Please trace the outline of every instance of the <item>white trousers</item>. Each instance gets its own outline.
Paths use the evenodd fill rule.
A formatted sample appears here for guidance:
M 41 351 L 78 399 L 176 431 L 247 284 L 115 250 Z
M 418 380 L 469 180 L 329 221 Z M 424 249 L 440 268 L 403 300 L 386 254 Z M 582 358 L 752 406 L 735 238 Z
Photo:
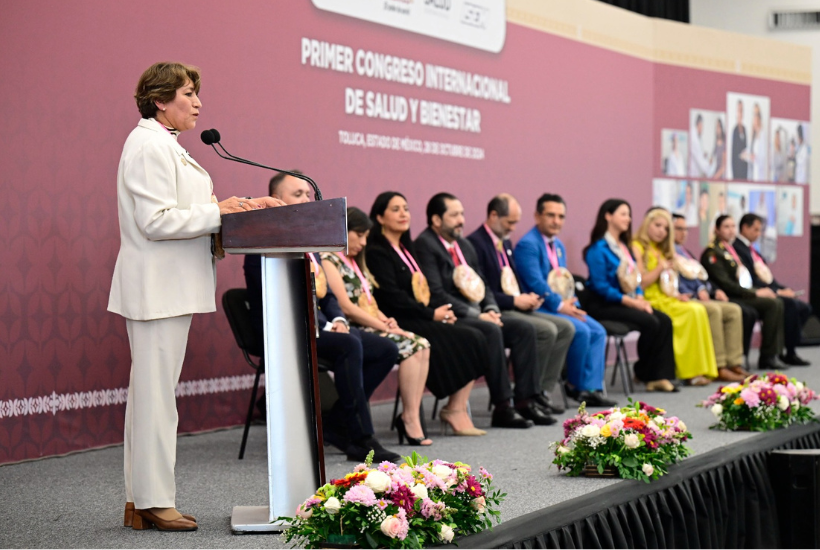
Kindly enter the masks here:
M 124 438 L 124 475 L 127 501 L 134 502 L 137 509 L 175 507 L 175 471 L 178 416 L 176 406 L 175 390 L 179 379 L 185 354 L 192 314 L 176 317 L 147 321 L 125 320 L 130 344 L 132 363 L 126 410 Z

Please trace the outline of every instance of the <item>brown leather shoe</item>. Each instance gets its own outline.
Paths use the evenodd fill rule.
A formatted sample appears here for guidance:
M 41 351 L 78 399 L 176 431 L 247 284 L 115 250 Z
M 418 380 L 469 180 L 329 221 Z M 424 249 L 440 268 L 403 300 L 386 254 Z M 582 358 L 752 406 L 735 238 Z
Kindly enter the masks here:
M 145 530 L 150 529 L 155 526 L 159 531 L 194 531 L 198 529 L 197 523 L 184 517 L 169 521 L 163 519 L 155 515 L 149 510 L 140 510 L 136 509 L 134 513 L 132 524 L 133 530 Z
M 133 502 L 126 502 L 124 514 L 124 527 L 133 527 L 133 521 L 135 506 Z M 194 516 L 186 514 L 182 514 L 183 518 L 196 523 L 196 520 Z
M 741 382 L 745 380 L 746 376 L 738 373 L 728 368 L 718 368 L 718 380 L 726 382 Z
M 751 376 L 752 374 L 744 369 L 743 367 L 739 365 L 734 365 L 736 366 L 731 366 L 727 367 L 728 369 L 734 373 L 739 374 L 745 377 Z

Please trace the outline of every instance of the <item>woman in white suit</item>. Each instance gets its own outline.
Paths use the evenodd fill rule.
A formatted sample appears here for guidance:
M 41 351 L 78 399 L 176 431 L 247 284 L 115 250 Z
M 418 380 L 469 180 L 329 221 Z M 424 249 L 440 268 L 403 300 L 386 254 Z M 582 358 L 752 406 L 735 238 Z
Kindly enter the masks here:
M 212 235 L 220 230 L 221 215 L 280 205 L 281 201 L 267 197 L 256 199 L 234 197 L 218 202 L 213 194 L 213 184 L 207 172 L 176 142 L 179 133 L 194 128 L 202 105 L 198 97 L 201 77 L 197 68 L 177 63 L 157 63 L 144 72 L 138 83 L 135 96 L 142 119 L 126 140 L 118 169 L 117 188 L 121 244 L 112 281 L 108 310 L 125 317 L 132 361 L 124 433 L 124 467 L 126 494 L 125 524 L 135 529 L 194 530 L 198 527 L 193 516 L 184 516 L 175 509 L 175 480 L 177 415 L 175 393 L 183 362 L 192 314 L 215 311 L 215 260 L 212 250 Z

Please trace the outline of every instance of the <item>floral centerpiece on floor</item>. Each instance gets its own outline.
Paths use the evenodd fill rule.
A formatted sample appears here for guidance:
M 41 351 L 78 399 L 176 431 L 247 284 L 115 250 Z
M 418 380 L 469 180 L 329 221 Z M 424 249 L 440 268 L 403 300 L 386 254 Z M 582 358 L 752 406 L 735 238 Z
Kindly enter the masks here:
M 497 508 L 506 495 L 492 488 L 492 475 L 482 467 L 476 476 L 469 465 L 459 462 L 451 463 L 440 460 L 430 461 L 414 452 L 400 466 L 386 461 L 372 468 L 372 451 L 365 462 L 355 467 L 354 471 L 319 488 L 314 495 L 298 506 L 295 518 L 276 518 L 291 525 L 284 533 L 287 543 L 292 541 L 300 547 L 315 548 L 328 543 L 354 545 L 369 548 L 417 548 L 451 542 L 455 536 L 476 533 L 492 526 L 492 517 L 500 524 L 500 513 Z
M 564 440 L 552 444 L 555 454 L 553 462 L 561 469 L 568 470 L 567 475 L 578 476 L 592 469 L 602 475 L 607 469 L 615 469 L 621 478 L 642 480 L 648 482 L 665 474 L 668 466 L 691 454 L 691 450 L 683 443 L 693 436 L 687 430 L 685 423 L 676 417 L 665 417 L 665 411 L 642 402 L 633 402 L 630 398 L 628 406 L 590 414 L 582 403 L 576 416 L 564 422 Z
M 719 387 L 718 391 L 697 406 L 710 409 L 717 419 L 717 423 L 711 426 L 712 429 L 762 431 L 772 430 L 797 423 L 801 424 L 816 421 L 815 412 L 807 405 L 818 398 L 816 393 L 794 378 L 789 378 L 783 374 L 770 372 L 762 376 L 754 375 L 748 377 L 741 383 L 736 382 Z

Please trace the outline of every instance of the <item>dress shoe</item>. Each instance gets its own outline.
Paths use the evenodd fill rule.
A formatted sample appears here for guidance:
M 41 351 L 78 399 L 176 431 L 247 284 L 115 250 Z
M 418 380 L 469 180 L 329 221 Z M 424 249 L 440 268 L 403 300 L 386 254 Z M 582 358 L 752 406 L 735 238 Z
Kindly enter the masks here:
M 432 441 L 424 437 L 416 438 L 412 437 L 407 433 L 404 421 L 400 414 L 394 418 L 393 424 L 398 434 L 399 445 L 404 444 L 404 440 L 407 439 L 407 445 L 416 446 L 428 446 L 432 445 Z
M 330 427 L 323 427 L 323 440 L 325 447 L 330 445 L 344 452 L 350 444 L 350 441 L 346 434 L 343 434 Z
M 535 403 L 531 401 L 527 404 L 519 407 L 515 409 L 521 417 L 532 421 L 536 425 L 546 426 L 556 424 L 557 420 L 547 413 L 544 413 L 542 409 L 538 407 Z
M 718 375 L 717 380 L 725 382 L 741 382 L 745 380 L 746 376 L 730 369 L 725 367 L 718 369 Z
M 678 392 L 679 388 L 677 387 L 668 380 L 664 379 L 658 380 L 650 381 L 646 383 L 646 392 Z
M 373 463 L 377 464 L 384 461 L 397 463 L 402 459 L 400 455 L 383 447 L 375 437 L 370 436 L 361 440 L 352 442 L 346 449 L 347 459 L 353 461 L 364 462 L 368 454 L 371 450 L 374 452 Z
M 811 363 L 798 356 L 796 353 L 788 353 L 780 356 L 780 361 L 786 365 L 795 366 L 810 366 Z
M 786 370 L 790 367 L 782 363 L 775 357 L 760 357 L 758 364 L 758 369 L 762 370 L 775 371 Z
M 132 530 L 146 530 L 155 527 L 161 531 L 194 531 L 198 529 L 197 523 L 182 516 L 174 520 L 164 520 L 147 509 L 145 510 L 135 510 L 132 522 Z
M 499 408 L 497 406 L 493 412 L 491 424 L 491 427 L 524 429 L 533 427 L 533 423 L 531 420 L 523 418 L 514 408 L 510 407 Z
M 598 390 L 592 391 L 581 391 L 578 396 L 578 400 L 581 402 L 585 402 L 587 406 L 598 407 L 612 407 L 618 404 L 617 402 L 604 396 L 602 391 Z
M 564 383 L 564 387 L 566 395 L 570 398 L 577 401 L 580 394 L 580 391 L 568 383 Z
M 745 379 L 745 377 L 751 376 L 751 373 L 745 370 L 742 366 L 738 365 L 736 365 L 734 366 L 727 367 L 732 373 L 743 375 Z
M 126 502 L 124 514 L 124 527 L 133 527 L 133 521 L 135 506 L 133 502 Z M 193 522 L 197 522 L 194 516 L 186 514 L 182 514 L 182 517 Z
M 452 415 L 460 413 L 466 413 L 466 410 L 462 411 L 459 411 L 443 408 L 439 412 L 439 416 L 441 421 L 442 433 L 443 435 L 447 435 L 447 431 L 448 425 L 452 430 L 454 435 L 459 436 L 482 436 L 487 434 L 486 430 L 479 429 L 474 427 L 466 428 L 459 430 L 454 427 L 451 420 Z
M 565 412 L 565 408 L 554 402 L 551 399 L 547 394 L 541 393 L 534 397 L 535 404 L 541 408 L 545 412 L 551 414 L 562 414 Z

